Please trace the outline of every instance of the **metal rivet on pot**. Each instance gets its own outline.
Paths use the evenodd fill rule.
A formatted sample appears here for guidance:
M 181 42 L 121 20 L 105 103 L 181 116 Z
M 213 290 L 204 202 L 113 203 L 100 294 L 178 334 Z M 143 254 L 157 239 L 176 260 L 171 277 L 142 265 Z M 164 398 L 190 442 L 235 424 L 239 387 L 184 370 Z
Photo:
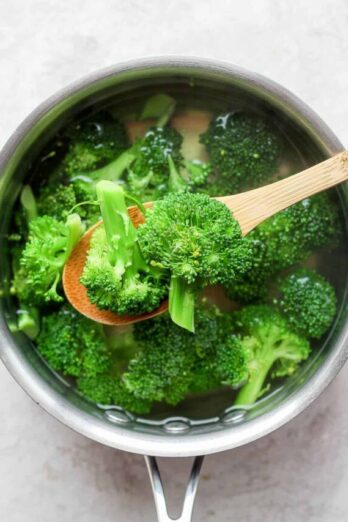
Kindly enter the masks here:
M 186 432 L 190 429 L 190 423 L 188 419 L 182 418 L 180 419 L 173 419 L 166 421 L 163 427 L 166 432 L 172 434 L 178 434 Z
M 118 410 L 106 410 L 104 414 L 107 419 L 112 422 L 119 424 L 128 424 L 131 420 L 129 416 L 125 412 Z
M 241 409 L 235 409 L 227 412 L 222 416 L 221 421 L 225 424 L 236 424 L 244 420 L 247 410 Z

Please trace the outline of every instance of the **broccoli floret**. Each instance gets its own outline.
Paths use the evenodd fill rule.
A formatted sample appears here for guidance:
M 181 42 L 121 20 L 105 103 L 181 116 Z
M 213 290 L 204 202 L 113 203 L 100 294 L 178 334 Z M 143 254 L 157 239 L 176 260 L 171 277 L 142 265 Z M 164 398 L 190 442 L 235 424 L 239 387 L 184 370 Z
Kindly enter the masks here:
M 50 216 L 60 221 L 65 220 L 77 203 L 75 191 L 73 185 L 67 185 L 59 184 L 55 186 L 50 183 L 41 188 L 37 201 L 39 216 L 45 215 Z
M 335 292 L 331 284 L 314 270 L 301 268 L 281 279 L 279 283 L 279 289 L 281 293 L 281 297 L 276 301 L 280 309 L 287 319 L 290 324 L 298 333 L 307 337 L 319 338 L 327 331 L 331 324 L 336 313 L 337 303 Z
M 227 384 L 234 387 L 239 385 L 246 380 L 248 374 L 246 353 L 237 336 L 233 334 L 233 327 L 230 313 L 223 313 L 215 306 L 208 306 L 205 302 L 205 306 L 200 306 L 197 310 L 195 319 L 197 328 L 193 338 L 197 359 L 194 368 L 193 383 L 191 387 L 191 391 L 203 391 L 221 384 Z
M 108 373 L 92 376 L 85 376 L 77 378 L 77 387 L 81 393 L 92 401 L 104 405 L 116 405 L 124 408 L 132 413 L 141 414 L 149 413 L 151 409 L 151 402 L 142 399 L 129 392 L 119 376 Z
M 310 352 L 310 346 L 307 339 L 293 332 L 285 318 L 274 309 L 266 305 L 251 305 L 236 313 L 236 322 L 241 335 L 241 343 L 247 353 L 249 374 L 248 381 L 240 390 L 235 401 L 235 405 L 246 405 L 254 403 L 266 390 L 266 380 L 268 376 L 277 377 L 290 375 L 297 369 L 298 365 L 308 357 Z
M 259 226 L 256 235 L 267 244 L 270 259 L 277 260 L 277 269 L 286 268 L 297 262 L 305 259 L 313 252 L 321 247 L 332 248 L 337 246 L 341 231 L 341 226 L 338 214 L 338 208 L 330 199 L 327 193 L 321 193 L 304 200 L 271 217 Z
M 62 373 L 67 376 L 79 377 L 81 376 L 92 378 L 99 374 L 105 373 L 110 364 L 110 358 L 106 347 L 105 338 L 101 325 L 90 320 L 84 317 L 69 306 L 63 306 L 60 310 L 47 315 L 43 317 L 41 331 L 37 339 L 37 346 L 39 351 L 53 369 Z
M 108 346 L 110 341 L 105 335 L 102 326 L 84 317 L 71 307 L 64 305 L 61 309 L 43 317 L 41 331 L 37 339 L 37 347 L 39 351 L 53 369 L 69 377 L 75 377 L 78 390 L 89 399 L 95 402 L 107 405 L 114 404 L 125 408 L 135 413 L 146 413 L 150 411 L 151 404 L 132 395 L 125 387 L 121 380 L 118 365 L 118 359 L 114 358 Z M 114 340 L 118 339 L 117 333 Z
M 186 172 L 185 179 L 188 185 L 191 190 L 204 186 L 208 178 L 212 171 L 212 167 L 210 163 L 206 163 L 199 160 L 193 160 L 189 161 L 185 161 L 184 164 Z
M 139 241 L 145 257 L 150 265 L 169 271 L 171 275 L 171 281 L 169 293 L 169 311 L 173 321 L 190 331 L 194 331 L 194 310 L 195 296 L 198 290 L 210 285 L 230 283 L 241 276 L 250 267 L 250 253 L 249 242 L 242 238 L 239 225 L 225 205 L 202 194 L 183 193 L 167 195 L 162 201 L 156 202 L 153 208 L 147 211 L 145 224 L 139 226 Z
M 249 354 L 245 346 L 241 341 L 239 337 L 231 334 L 225 333 L 225 338 L 223 342 L 217 346 L 215 366 L 215 372 L 219 377 L 221 383 L 235 387 L 239 386 L 248 379 L 248 364 Z
M 136 142 L 135 147 L 137 150 L 137 155 L 134 163 L 131 167 L 131 174 L 128 179 L 131 189 L 136 183 L 138 179 L 141 183 L 142 178 L 147 177 L 151 172 L 152 176 L 149 182 L 150 186 L 166 185 L 170 176 L 168 161 L 169 157 L 177 167 L 182 164 L 183 158 L 180 151 L 183 139 L 177 130 L 169 126 L 163 127 L 157 126 L 151 128 L 146 131 L 145 135 Z
M 127 389 L 141 399 L 152 401 L 163 401 L 174 405 L 181 401 L 188 392 L 192 378 L 192 368 L 195 361 L 195 350 L 193 340 L 193 335 L 173 324 L 167 315 L 163 315 L 134 325 L 134 335 L 140 349 L 139 353 L 130 362 L 128 368 L 123 377 Z
M 92 171 L 116 159 L 128 146 L 128 139 L 124 125 L 119 121 L 113 119 L 109 113 L 105 112 L 100 112 L 97 114 L 89 117 L 79 122 L 72 123 L 68 128 L 65 134 L 69 141 L 68 151 L 64 159 L 64 166 L 69 177 Z
M 12 293 L 17 295 L 18 299 L 39 306 L 51 302 L 60 302 L 64 299 L 58 292 L 58 286 L 61 280 L 62 271 L 65 263 L 82 234 L 83 230 L 80 217 L 76 214 L 71 214 L 65 224 L 45 215 L 34 219 L 29 223 L 29 237 L 20 257 L 20 268 L 14 276 Z
M 267 281 L 276 273 L 306 259 L 314 252 L 323 247 L 333 248 L 338 244 L 341 233 L 341 226 L 337 206 L 332 202 L 327 193 L 322 193 L 306 199 L 271 217 L 246 236 L 246 240 L 250 242 L 252 252 L 251 259 L 251 269 L 238 280 L 226 288 L 227 294 L 234 300 L 244 303 L 259 301 L 265 298 L 267 291 Z
M 81 281 L 85 285 L 90 300 L 101 309 L 108 309 L 120 314 L 129 314 L 134 315 L 152 311 L 158 307 L 167 293 L 167 282 L 160 271 L 147 265 L 140 250 L 137 238 L 137 232 L 129 217 L 125 200 L 125 193 L 121 187 L 109 181 L 102 181 L 97 184 L 97 194 L 103 220 L 103 225 L 99 227 L 93 235 Z
M 201 141 L 206 147 L 209 154 L 211 163 L 218 176 L 216 181 L 223 194 L 237 193 L 250 188 L 259 186 L 277 170 L 277 162 L 282 148 L 280 135 L 260 116 L 238 111 L 218 115 L 210 124 L 208 129 L 201 137 Z
M 63 161 L 63 173 L 59 178 L 55 177 L 52 181 L 59 195 L 59 188 L 61 183 L 70 187 L 69 191 L 74 193 L 75 203 L 95 202 L 96 197 L 95 186 L 98 181 L 105 179 L 113 181 L 119 180 L 125 170 L 135 158 L 133 151 L 128 149 L 129 145 L 126 131 L 122 122 L 113 119 L 107 112 L 101 112 L 80 122 L 71 124 L 66 133 L 69 143 L 68 151 Z M 78 206 L 78 213 L 91 224 L 98 219 L 98 213 L 96 208 L 90 205 Z M 48 182 L 48 186 L 52 191 L 52 183 Z
M 195 335 L 179 327 L 171 321 L 169 315 L 163 315 L 135 325 L 134 335 L 140 351 L 130 362 L 128 368 L 123 377 L 127 388 L 137 396 L 152 401 L 164 401 L 170 404 L 176 404 L 184 398 L 188 392 L 201 393 L 225 384 L 235 386 L 245 381 L 247 374 L 247 360 L 244 348 L 232 334 L 230 314 L 223 313 L 215 306 L 201 306 L 197 309 L 196 318 L 197 329 Z

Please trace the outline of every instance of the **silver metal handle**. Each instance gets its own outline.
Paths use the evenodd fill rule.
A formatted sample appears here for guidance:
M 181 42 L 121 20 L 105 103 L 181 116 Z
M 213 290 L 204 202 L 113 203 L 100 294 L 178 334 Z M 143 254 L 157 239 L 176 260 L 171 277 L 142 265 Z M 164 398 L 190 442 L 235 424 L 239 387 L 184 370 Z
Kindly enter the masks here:
M 192 515 L 199 479 L 201 469 L 204 458 L 204 456 L 199 456 L 194 459 L 189 479 L 187 485 L 181 515 L 176 519 L 171 518 L 168 513 L 163 485 L 156 458 L 151 456 L 144 456 L 149 474 L 153 492 L 157 514 L 158 522 L 171 522 L 175 520 L 178 522 L 190 522 L 192 518 Z

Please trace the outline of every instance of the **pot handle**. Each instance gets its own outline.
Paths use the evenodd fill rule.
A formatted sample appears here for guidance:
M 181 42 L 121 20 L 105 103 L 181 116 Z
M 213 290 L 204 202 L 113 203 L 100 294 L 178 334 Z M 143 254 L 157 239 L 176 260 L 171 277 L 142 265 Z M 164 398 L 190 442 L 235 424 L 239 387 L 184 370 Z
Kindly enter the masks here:
M 200 473 L 204 457 L 204 456 L 195 457 L 193 463 L 189 479 L 187 485 L 181 515 L 176 519 L 171 518 L 168 513 L 167 508 L 163 485 L 156 458 L 152 456 L 144 456 L 149 474 L 155 502 L 158 522 L 172 522 L 174 519 L 177 522 L 191 522 L 194 503 L 198 485 Z

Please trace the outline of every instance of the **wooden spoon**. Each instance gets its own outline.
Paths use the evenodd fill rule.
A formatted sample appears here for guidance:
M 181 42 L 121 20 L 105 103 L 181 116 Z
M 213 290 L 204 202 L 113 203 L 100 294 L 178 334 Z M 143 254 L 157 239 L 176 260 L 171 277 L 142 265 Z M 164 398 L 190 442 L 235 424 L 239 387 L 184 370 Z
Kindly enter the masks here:
M 348 151 L 345 151 L 329 159 L 290 177 L 260 188 L 235 195 L 214 198 L 223 203 L 230 209 L 241 228 L 244 236 L 266 219 L 292 205 L 308 197 L 348 180 Z M 79 312 L 93 320 L 106 325 L 123 325 L 138 322 L 158 315 L 168 310 L 168 302 L 164 301 L 159 308 L 149 313 L 136 316 L 121 316 L 109 311 L 100 310 L 90 302 L 87 295 L 86 288 L 81 284 L 80 280 L 86 259 L 91 237 L 94 231 L 103 222 L 99 222 L 87 231 L 75 248 L 64 268 L 63 277 L 63 286 L 68 300 Z M 131 219 L 136 228 L 144 222 L 145 218 L 138 207 L 132 206 L 128 210 Z M 148 208 L 152 206 L 152 201 L 143 205 Z

